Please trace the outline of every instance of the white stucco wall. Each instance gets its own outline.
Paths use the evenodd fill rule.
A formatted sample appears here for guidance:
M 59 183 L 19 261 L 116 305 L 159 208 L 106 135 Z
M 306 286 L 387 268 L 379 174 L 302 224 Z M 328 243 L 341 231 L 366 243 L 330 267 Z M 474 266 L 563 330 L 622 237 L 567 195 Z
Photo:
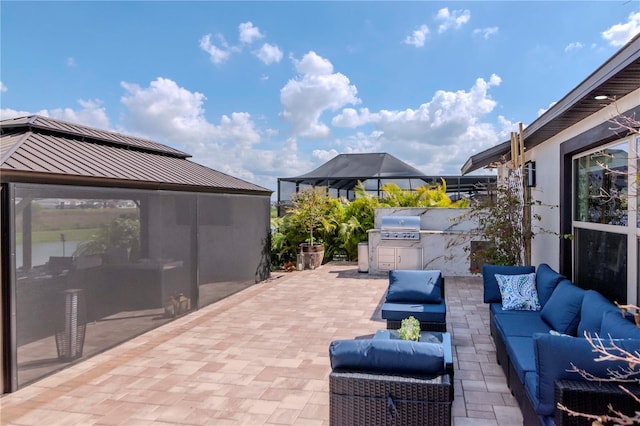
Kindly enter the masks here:
M 535 147 L 526 153 L 526 161 L 536 161 L 536 187 L 532 189 L 532 197 L 546 206 L 559 206 L 560 200 L 560 144 L 590 129 L 608 121 L 617 116 L 622 112 L 637 106 L 640 102 L 640 88 L 627 96 L 620 99 L 599 111 Z M 546 234 L 539 234 L 532 240 L 532 264 L 547 263 L 556 270 L 559 266 L 559 251 L 560 243 L 558 235 Z M 549 207 L 537 206 L 534 211 L 541 215 L 542 219 L 538 224 L 543 228 L 556 233 L 559 233 L 560 213 L 558 207 L 551 209 Z
M 546 263 L 556 270 L 559 270 L 559 248 L 560 244 L 558 235 L 560 219 L 559 217 L 560 191 L 559 185 L 560 179 L 559 173 L 560 165 L 559 141 L 558 143 L 544 143 L 534 148 L 526 160 L 536 161 L 536 186 L 531 189 L 532 198 L 542 204 L 532 206 L 532 215 L 540 215 L 541 221 L 533 220 L 532 227 L 536 235 L 532 241 L 531 261 L 534 266 L 542 263 Z

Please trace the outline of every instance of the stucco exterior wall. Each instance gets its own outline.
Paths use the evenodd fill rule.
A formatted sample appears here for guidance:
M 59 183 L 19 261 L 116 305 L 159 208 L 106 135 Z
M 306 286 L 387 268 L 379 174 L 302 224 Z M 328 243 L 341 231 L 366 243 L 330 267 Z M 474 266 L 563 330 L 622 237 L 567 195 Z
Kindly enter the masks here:
M 532 240 L 532 264 L 547 263 L 554 268 L 559 268 L 559 253 L 560 245 L 559 236 L 554 234 L 559 232 L 560 216 L 560 187 L 561 183 L 560 168 L 561 161 L 560 154 L 560 147 L 562 143 L 618 116 L 622 111 L 626 111 L 638 105 L 640 98 L 640 88 L 627 96 L 620 99 L 571 127 L 529 150 L 526 155 L 526 161 L 536 161 L 536 187 L 531 188 L 533 199 L 540 201 L 543 205 L 534 207 L 533 212 L 539 214 L 542 218 L 538 225 L 552 233 L 540 233 Z

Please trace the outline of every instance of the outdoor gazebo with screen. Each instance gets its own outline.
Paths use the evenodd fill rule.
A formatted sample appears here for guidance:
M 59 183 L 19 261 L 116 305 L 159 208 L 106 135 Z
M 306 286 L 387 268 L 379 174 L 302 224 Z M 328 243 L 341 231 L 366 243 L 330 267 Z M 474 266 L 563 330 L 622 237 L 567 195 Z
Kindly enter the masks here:
M 3 353 L 0 386 L 2 393 L 14 391 L 53 372 L 98 353 L 268 278 L 270 269 L 269 250 L 270 190 L 209 168 L 192 161 L 189 154 L 150 140 L 39 116 L 0 120 L 0 261 L 1 281 L 0 318 Z
M 445 180 L 448 192 L 456 194 L 459 198 L 462 193 L 477 190 L 479 184 L 496 183 L 496 176 L 452 176 L 426 175 L 417 169 L 387 153 L 361 153 L 357 154 L 340 154 L 314 170 L 299 176 L 278 179 L 278 205 L 289 202 L 291 195 L 306 187 L 326 186 L 333 197 L 344 197 L 351 200 L 355 197 L 354 189 L 361 181 L 369 193 L 380 196 L 382 186 L 388 183 L 395 183 L 402 189 L 414 190 L 419 187 L 429 184 L 440 183 L 441 178 Z

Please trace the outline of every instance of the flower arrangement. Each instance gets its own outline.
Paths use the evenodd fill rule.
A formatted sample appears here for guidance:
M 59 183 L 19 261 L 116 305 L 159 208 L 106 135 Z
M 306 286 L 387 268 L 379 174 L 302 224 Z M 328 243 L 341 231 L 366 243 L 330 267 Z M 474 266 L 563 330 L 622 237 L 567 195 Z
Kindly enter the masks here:
M 420 337 L 420 323 L 415 317 L 411 316 L 403 320 L 402 320 L 400 329 L 398 330 L 400 339 L 404 340 L 419 341 Z

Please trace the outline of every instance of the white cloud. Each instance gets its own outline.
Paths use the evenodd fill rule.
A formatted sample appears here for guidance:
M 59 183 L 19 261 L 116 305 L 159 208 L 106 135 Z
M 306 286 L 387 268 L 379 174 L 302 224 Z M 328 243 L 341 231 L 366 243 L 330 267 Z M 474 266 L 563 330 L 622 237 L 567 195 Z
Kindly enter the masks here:
M 619 47 L 624 45 L 640 32 L 640 12 L 630 13 L 627 23 L 617 23 L 601 33 L 603 39 L 607 40 L 611 46 Z
M 76 65 L 75 59 L 72 57 L 68 57 L 66 61 L 66 65 L 69 67 L 75 67 Z
M 109 129 L 109 119 L 103 106 L 101 100 L 77 100 L 81 107 L 75 110 L 71 108 L 58 108 L 50 110 L 44 109 L 34 112 L 21 111 L 10 109 L 0 109 L 0 119 L 7 119 L 32 115 L 40 115 L 45 117 L 49 117 L 61 120 L 84 125 L 101 129 Z
M 59 109 L 54 109 L 49 112 L 50 117 L 81 124 L 102 129 L 109 129 L 109 119 L 103 106 L 101 100 L 79 100 L 78 102 L 82 108 L 78 110 L 74 110 L 69 108 Z
M 553 102 L 551 102 L 547 108 L 542 108 L 538 109 L 537 114 L 538 118 L 539 117 L 541 116 L 558 102 L 555 101 Z
M 0 92 L 6 92 L 8 91 L 8 87 L 4 84 L 2 83 L 4 82 L 0 81 Z
M 500 29 L 496 26 L 492 27 L 480 28 L 474 29 L 473 34 L 476 35 L 483 37 L 484 39 L 488 39 L 492 36 L 497 34 L 499 30 Z
M 218 65 L 227 61 L 233 53 L 241 53 L 245 47 L 265 37 L 258 27 L 254 26 L 252 22 L 239 23 L 238 29 L 239 33 L 239 44 L 233 46 L 226 42 L 225 38 L 220 34 L 214 35 L 218 40 L 217 44 L 212 41 L 213 35 L 209 33 L 200 39 L 199 44 L 200 48 L 209 54 L 210 59 L 214 64 Z M 269 65 L 273 63 L 279 63 L 283 57 L 283 51 L 276 45 L 268 43 L 264 43 L 260 48 L 252 51 L 252 54 L 262 61 L 264 64 Z
M 165 140 L 182 143 L 197 151 L 204 149 L 214 148 L 230 144 L 230 149 L 245 149 L 258 142 L 260 137 L 249 114 L 244 112 L 236 112 L 221 117 L 220 124 L 215 125 L 207 121 L 203 105 L 206 98 L 203 94 L 180 87 L 172 80 L 158 77 L 146 89 L 135 84 L 124 82 L 120 83 L 127 93 L 120 100 L 128 108 L 127 125 L 129 129 L 142 133 L 157 140 Z
M 199 45 L 201 49 L 209 54 L 211 62 L 215 64 L 220 64 L 225 62 L 229 58 L 231 51 L 228 47 L 222 36 L 218 35 L 218 37 L 221 41 L 223 48 L 218 47 L 211 42 L 212 34 L 207 34 L 200 39 Z
M 584 46 L 584 44 L 580 42 L 572 42 L 567 45 L 564 50 L 567 52 L 574 50 L 579 50 L 583 48 Z
M 259 49 L 253 52 L 255 56 L 259 58 L 264 64 L 268 65 L 272 63 L 279 63 L 283 57 L 283 53 L 281 49 L 277 46 L 266 43 Z
M 316 75 L 329 75 L 333 73 L 333 66 L 330 61 L 316 54 L 314 51 L 310 51 L 299 61 L 293 58 L 293 60 L 296 70 L 299 74 Z
M 416 47 L 423 47 L 427 36 L 430 32 L 428 26 L 423 24 L 420 28 L 413 31 L 411 35 L 406 37 L 404 41 L 405 45 L 406 44 L 412 45 Z
M 270 137 L 278 134 L 275 129 L 258 130 L 249 112 L 234 112 L 222 115 L 218 124 L 211 123 L 205 115 L 204 103 L 207 99 L 204 94 L 187 90 L 170 79 L 158 78 L 145 87 L 126 82 L 120 83 L 126 92 L 121 101 L 127 107 L 126 120 L 127 132 L 140 134 L 145 137 L 183 149 L 194 156 L 194 161 L 214 169 L 268 188 L 276 188 L 277 177 L 282 177 L 283 170 L 292 176 L 308 171 L 313 164 L 308 160 L 300 157 L 297 150 L 297 143 L 295 138 L 281 142 L 279 146 L 263 147 L 262 134 Z
M 357 89 L 346 76 L 340 73 L 333 73 L 333 66 L 331 62 L 311 51 L 300 60 L 292 59 L 299 75 L 295 78 L 290 80 L 281 90 L 280 99 L 283 109 L 281 116 L 291 122 L 293 136 L 299 136 L 313 139 L 328 137 L 330 132 L 329 127 L 320 121 L 321 115 L 328 110 L 334 111 L 349 104 L 357 104 L 361 102 L 357 97 Z
M 253 26 L 253 22 L 247 22 L 239 24 L 239 39 L 241 43 L 246 44 L 250 44 L 259 39 L 263 38 L 264 36 L 260 31 L 258 27 Z
M 337 150 L 333 149 L 329 150 L 313 150 L 311 155 L 313 159 L 319 162 L 324 163 L 334 158 L 338 155 L 340 154 Z
M 469 10 L 455 10 L 450 12 L 448 8 L 442 8 L 437 12 L 436 20 L 441 21 L 441 23 L 438 28 L 438 33 L 442 33 L 446 31 L 451 28 L 456 29 L 469 22 L 471 15 Z
M 35 114 L 27 111 L 22 111 L 16 110 L 9 108 L 0 108 L 0 120 L 4 120 L 16 118 L 31 115 Z
M 430 101 L 422 104 L 417 109 L 369 111 L 366 107 L 357 111 L 352 108 L 346 108 L 331 121 L 333 125 L 353 128 L 371 124 L 375 131 L 351 145 L 366 149 L 374 148 L 379 151 L 393 152 L 402 158 L 412 159 L 412 164 L 428 174 L 438 174 L 461 166 L 471 153 L 479 152 L 492 146 L 501 141 L 513 127 L 512 123 L 503 117 L 499 118 L 497 126 L 483 121 L 483 118 L 495 109 L 496 103 L 489 95 L 490 88 L 501 85 L 501 78 L 493 73 L 488 80 L 479 77 L 469 91 L 450 92 L 441 90 L 436 92 Z
M 352 108 L 344 108 L 341 113 L 332 118 L 332 125 L 339 127 L 343 127 L 354 128 L 362 126 L 370 122 L 375 121 L 377 116 L 373 117 L 368 108 L 362 108 L 358 111 Z

